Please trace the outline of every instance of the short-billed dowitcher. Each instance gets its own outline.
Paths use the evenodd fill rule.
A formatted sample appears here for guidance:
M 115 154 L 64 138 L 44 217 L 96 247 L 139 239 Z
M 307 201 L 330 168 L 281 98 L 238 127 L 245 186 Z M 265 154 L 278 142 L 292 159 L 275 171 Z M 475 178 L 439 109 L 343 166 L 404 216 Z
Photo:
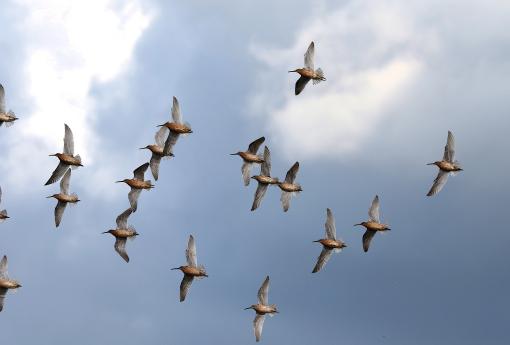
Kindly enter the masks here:
M 278 183 L 279 188 L 282 190 L 281 201 L 284 212 L 288 211 L 290 204 L 290 200 L 291 196 L 297 193 L 302 191 L 301 185 L 294 183 L 297 173 L 299 169 L 299 162 L 296 162 L 288 171 L 285 178 L 284 182 Z
M 71 174 L 71 169 L 68 169 L 60 183 L 60 193 L 49 196 L 46 198 L 54 198 L 58 201 L 54 211 L 55 223 L 56 227 L 58 227 L 62 219 L 64 211 L 68 203 L 74 204 L 80 201 L 75 193 L 70 194 L 69 190 Z
M 368 213 L 369 217 L 369 220 L 353 225 L 358 226 L 360 225 L 366 228 L 366 232 L 364 233 L 362 242 L 364 251 L 367 252 L 369 248 L 371 240 L 377 232 L 383 232 L 391 230 L 387 224 L 383 224 L 380 222 L 379 207 L 380 209 L 379 197 L 376 195 L 372 202 L 371 206 Z
M 243 164 L 241 168 L 242 173 L 245 186 L 248 186 L 250 182 L 250 172 L 252 164 L 260 164 L 264 161 L 263 157 L 259 156 L 257 152 L 261 144 L 265 141 L 265 137 L 261 137 L 250 143 L 247 151 L 239 151 L 230 155 L 236 155 L 240 156 L 243 160 Z
M 318 259 L 316 264 L 312 272 L 313 273 L 319 272 L 323 268 L 330 258 L 333 251 L 338 252 L 342 250 L 347 245 L 340 239 L 336 239 L 336 231 L 335 220 L 332 211 L 327 207 L 327 217 L 325 225 L 325 233 L 326 237 L 322 239 L 314 241 L 322 244 L 323 248 Z
M 45 184 L 48 185 L 57 182 L 65 173 L 70 167 L 75 168 L 82 165 L 81 158 L 79 155 L 74 156 L 74 143 L 73 134 L 71 130 L 66 123 L 64 124 L 65 128 L 64 145 L 63 149 L 63 153 L 59 153 L 48 155 L 51 156 L 55 156 L 59 159 L 59 163 L 57 167 L 53 172 L 51 176 Z
M 276 305 L 274 304 L 269 305 L 268 299 L 269 279 L 267 275 L 258 292 L 258 303 L 245 308 L 245 310 L 252 309 L 256 311 L 256 316 L 253 322 L 253 327 L 255 335 L 256 341 L 260 341 L 264 322 L 265 315 L 268 314 L 271 316 L 278 312 Z
M 132 208 L 128 208 L 116 218 L 117 229 L 113 229 L 103 232 L 103 234 L 109 233 L 109 234 L 113 235 L 116 239 L 114 246 L 115 251 L 127 262 L 129 262 L 129 257 L 127 253 L 125 248 L 127 239 L 134 239 L 138 234 L 135 228 L 130 225 L 128 227 L 128 219 L 132 212 Z
M 271 161 L 270 152 L 267 146 L 265 146 L 264 151 L 263 163 L 261 165 L 261 170 L 260 175 L 252 176 L 253 179 L 257 180 L 258 184 L 255 194 L 254 199 L 252 206 L 251 211 L 253 211 L 258 208 L 266 192 L 269 185 L 274 184 L 278 184 L 279 182 L 278 178 L 274 178 L 270 176 L 271 166 Z
M 148 145 L 139 149 L 147 149 L 151 151 L 152 155 L 149 163 L 151 171 L 153 176 L 156 181 L 158 180 L 160 163 L 162 158 L 169 158 L 175 155 L 171 152 L 165 152 L 164 149 L 166 146 L 165 141 L 169 141 L 171 139 L 168 133 L 168 129 L 163 126 L 156 132 L 155 137 L 155 144 Z
M 8 277 L 8 264 L 7 257 L 5 254 L 0 262 L 0 313 L 3 309 L 4 301 L 6 294 L 8 290 L 15 290 L 22 287 L 19 282 Z
M 141 192 L 144 189 L 150 189 L 154 187 L 150 180 L 144 181 L 144 176 L 145 172 L 149 166 L 149 163 L 144 163 L 133 171 L 134 178 L 130 179 L 126 179 L 118 181 L 115 181 L 118 183 L 123 182 L 130 186 L 132 190 L 128 194 L 128 198 L 133 212 L 136 212 L 137 208 L 137 202 Z
M 432 163 L 428 163 L 427 165 L 436 165 L 439 169 L 438 175 L 437 175 L 431 188 L 427 194 L 427 196 L 432 196 L 440 192 L 443 187 L 446 183 L 449 175 L 463 170 L 461 167 L 459 162 L 455 160 L 455 146 L 454 137 L 452 133 L 448 130 L 447 143 L 444 149 L 444 153 L 442 161 L 436 161 Z
M 304 56 L 304 61 L 305 67 L 296 69 L 288 72 L 297 72 L 300 76 L 295 85 L 295 95 L 299 95 L 311 79 L 314 85 L 321 82 L 327 80 L 324 76 L 323 72 L 319 67 L 316 71 L 314 68 L 314 42 L 312 41 L 309 46 Z

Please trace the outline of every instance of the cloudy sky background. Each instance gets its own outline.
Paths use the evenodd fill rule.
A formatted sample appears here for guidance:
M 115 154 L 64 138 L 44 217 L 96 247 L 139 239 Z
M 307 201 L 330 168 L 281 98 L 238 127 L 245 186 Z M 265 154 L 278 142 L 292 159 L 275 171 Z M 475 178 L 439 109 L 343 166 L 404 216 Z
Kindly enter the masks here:
M 2 205 L 12 218 L 0 226 L 0 255 L 8 254 L 10 275 L 22 281 L 23 289 L 8 296 L 0 320 L 2 342 L 20 344 L 176 343 L 193 344 L 255 343 L 252 328 L 253 312 L 241 309 L 256 302 L 256 293 L 265 275 L 271 275 L 270 302 L 278 304 L 282 313 L 264 323 L 264 344 L 302 344 L 336 342 L 351 344 L 508 344 L 509 232 L 505 225 L 509 191 L 508 178 L 510 67 L 510 3 L 503 1 L 428 1 L 417 5 L 404 1 L 236 1 L 67 1 L 3 0 L 0 13 L 2 58 L 0 64 L 0 81 L 6 89 L 7 104 L 20 118 L 12 128 L 0 127 Z M 149 159 L 148 152 L 137 149 L 152 142 L 156 127 L 168 119 L 173 94 L 179 98 L 184 119 L 190 122 L 195 133 L 178 141 L 174 159 L 162 162 L 156 189 L 141 194 L 138 211 L 129 219 L 141 235 L 126 247 L 132 261 L 127 265 L 113 250 L 114 237 L 99 234 L 115 225 L 115 217 L 128 207 L 128 187 L 112 181 L 132 176 L 132 170 Z M 249 212 L 256 184 L 242 186 L 239 157 L 228 156 L 263 134 L 272 152 L 273 173 L 281 177 L 296 160 L 302 164 L 297 179 L 305 189 L 284 215 L 276 187 L 269 190 L 259 211 Z M 72 172 L 71 188 L 83 202 L 67 208 L 60 228 L 55 231 L 53 216 L 55 201 L 43 198 L 58 191 L 58 184 L 42 186 L 58 162 L 47 154 L 61 152 L 64 121 L 74 130 L 76 150 L 86 166 Z M 466 169 L 433 198 L 424 197 L 438 171 L 424 164 L 441 158 L 448 129 L 456 135 L 457 157 Z M 198 260 L 206 266 L 211 277 L 194 283 L 184 304 L 177 301 L 181 273 L 168 270 L 185 262 L 184 251 L 190 232 L 197 238 Z M 322 237 L 326 206 L 334 210 L 338 234 L 350 247 L 332 258 L 322 273 L 310 274 L 321 247 L 311 242 Z M 376 237 L 368 254 L 361 251 L 361 230 L 351 225 L 365 219 L 373 195 L 380 194 L 382 219 L 393 228 L 389 234 Z M 297 99 L 292 93 L 297 76 L 286 71 L 302 66 L 303 55 L 311 39 L 316 43 L 316 65 L 324 70 L 328 81 L 305 89 Z

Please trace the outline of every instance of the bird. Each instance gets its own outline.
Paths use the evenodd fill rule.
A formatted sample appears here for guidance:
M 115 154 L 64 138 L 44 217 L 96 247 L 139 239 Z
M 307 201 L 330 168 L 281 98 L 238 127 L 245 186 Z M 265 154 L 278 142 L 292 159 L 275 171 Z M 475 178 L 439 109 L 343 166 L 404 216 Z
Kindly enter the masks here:
M 147 149 L 151 151 L 152 155 L 149 163 L 151 171 L 153 176 L 156 181 L 158 180 L 159 170 L 160 163 L 162 158 L 167 158 L 175 156 L 172 152 L 165 152 L 164 149 L 167 146 L 164 141 L 168 142 L 171 138 L 169 134 L 165 140 L 165 135 L 167 135 L 168 130 L 166 127 L 162 127 L 155 133 L 155 144 L 148 145 L 139 149 Z
M 71 169 L 68 169 L 64 176 L 60 182 L 60 193 L 51 195 L 46 198 L 54 198 L 58 201 L 54 211 L 55 219 L 55 223 L 56 227 L 59 227 L 61 221 L 66 207 L 68 203 L 75 204 L 80 201 L 75 193 L 70 194 L 69 189 L 71 174 Z
M 208 277 L 207 273 L 204 266 L 197 264 L 196 247 L 194 237 L 190 234 L 187 248 L 185 252 L 187 263 L 188 265 L 171 268 L 171 270 L 181 270 L 184 275 L 180 285 L 180 302 L 183 302 L 185 300 L 188 290 L 192 283 L 195 277 L 198 278 Z
M 451 131 L 448 130 L 447 143 L 444 149 L 443 159 L 440 161 L 436 161 L 432 163 L 428 163 L 427 165 L 436 165 L 439 169 L 438 175 L 437 175 L 431 188 L 427 194 L 427 196 L 432 196 L 440 192 L 446 183 L 449 175 L 463 170 L 461 167 L 459 162 L 455 160 L 455 146 L 454 137 Z
M 387 224 L 382 224 L 380 221 L 380 217 L 379 212 L 380 204 L 378 195 L 376 195 L 372 202 L 371 206 L 368 210 L 369 220 L 353 225 L 356 226 L 362 226 L 366 228 L 366 232 L 364 233 L 362 241 L 363 245 L 364 252 L 367 252 L 369 248 L 371 240 L 377 232 L 383 232 L 391 230 Z
M 115 182 L 119 183 L 123 182 L 130 186 L 131 190 L 128 194 L 128 198 L 133 212 L 136 212 L 137 208 L 137 202 L 141 192 L 144 189 L 150 189 L 154 187 L 154 186 L 150 180 L 144 181 L 144 174 L 148 167 L 149 167 L 149 163 L 144 163 L 133 171 L 134 178 L 130 179 L 126 179 Z
M 265 315 L 268 314 L 272 317 L 275 313 L 279 313 L 275 304 L 269 305 L 268 299 L 269 279 L 267 275 L 258 292 L 258 303 L 245 308 L 245 310 L 251 309 L 255 310 L 256 314 L 253 324 L 254 333 L 255 333 L 256 342 L 259 342 L 261 338 Z
M 7 256 L 4 255 L 0 263 L 0 313 L 3 309 L 5 296 L 8 290 L 15 290 L 22 287 L 18 281 L 9 278 L 7 270 L 8 268 L 8 263 Z
M 288 171 L 285 178 L 284 182 L 279 182 L 278 185 L 282 192 L 281 197 L 281 201 L 284 212 L 288 211 L 290 204 L 290 199 L 293 194 L 303 191 L 300 185 L 296 183 L 294 183 L 297 173 L 299 169 L 299 162 L 295 162 L 295 163 Z
M 335 220 L 332 211 L 327 207 L 327 216 L 325 226 L 325 233 L 326 237 L 322 239 L 314 241 L 322 244 L 323 248 L 317 260 L 317 262 L 312 272 L 313 273 L 319 272 L 323 268 L 330 258 L 333 251 L 338 252 L 348 246 L 340 239 L 336 239 L 336 231 Z
M 125 248 L 126 243 L 128 238 L 133 239 L 139 235 L 134 227 L 133 227 L 127 223 L 129 217 L 133 212 L 131 208 L 128 208 L 116 218 L 117 229 L 113 229 L 103 232 L 103 234 L 109 233 L 109 234 L 113 235 L 116 239 L 114 246 L 115 251 L 127 262 L 130 260 Z
M 52 184 L 58 181 L 66 172 L 70 167 L 77 168 L 75 167 L 83 166 L 82 164 L 81 157 L 78 155 L 74 156 L 74 143 L 73 134 L 71 130 L 67 124 L 64 124 L 65 128 L 64 145 L 63 149 L 63 153 L 59 153 L 48 155 L 51 156 L 55 156 L 59 159 L 59 163 L 57 167 L 53 172 L 51 176 L 45 184 L 46 185 Z
M 4 209 L 0 211 L 0 222 L 2 222 L 11 217 L 8 216 L 8 215 L 7 211 Z M 1 204 L 2 191 L 1 186 L 0 189 L 0 202 Z
M 168 121 L 158 127 L 167 127 L 170 131 L 169 136 L 165 143 L 164 152 L 170 153 L 171 151 L 173 154 L 173 147 L 176 143 L 180 135 L 185 135 L 193 133 L 193 132 L 189 123 L 184 123 L 182 120 L 182 116 L 180 110 L 180 106 L 178 100 L 174 95 L 173 100 L 173 104 L 171 110 L 172 122 Z
M 250 172 L 252 164 L 260 164 L 264 162 L 264 158 L 256 154 L 261 144 L 265 141 L 265 137 L 260 137 L 254 141 L 249 144 L 247 151 L 239 151 L 230 155 L 236 155 L 240 156 L 243 160 L 243 164 L 241 168 L 242 173 L 245 186 L 248 186 L 250 182 Z
M 319 67 L 316 71 L 314 68 L 314 52 L 315 54 L 314 42 L 312 41 L 309 46 L 304 56 L 304 63 L 305 67 L 289 71 L 289 73 L 294 72 L 298 73 L 301 77 L 296 81 L 295 88 L 295 95 L 299 95 L 303 90 L 309 81 L 312 80 L 314 85 L 326 80 L 323 71 Z
M 257 180 L 258 184 L 255 194 L 254 199 L 251 210 L 252 211 L 256 210 L 259 206 L 266 192 L 269 185 L 274 184 L 278 184 L 279 182 L 278 178 L 274 178 L 270 176 L 271 167 L 271 163 L 270 152 L 269 148 L 265 145 L 264 150 L 263 162 L 261 164 L 261 170 L 260 175 L 255 175 L 250 178 Z
M 3 123 L 6 123 L 6 127 L 11 126 L 18 118 L 16 117 L 14 112 L 10 110 L 6 112 L 5 99 L 5 92 L 4 88 L 2 84 L 0 84 L 0 125 L 1 127 Z

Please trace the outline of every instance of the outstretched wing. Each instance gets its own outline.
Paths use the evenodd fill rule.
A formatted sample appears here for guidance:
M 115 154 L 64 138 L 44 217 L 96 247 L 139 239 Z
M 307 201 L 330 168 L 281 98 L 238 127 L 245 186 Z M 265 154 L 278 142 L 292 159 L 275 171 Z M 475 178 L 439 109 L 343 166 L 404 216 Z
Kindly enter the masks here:
M 182 117 L 181 115 L 179 103 L 176 97 L 174 95 L 173 99 L 173 103 L 171 111 L 173 120 L 175 123 L 182 124 Z
M 261 174 L 265 176 L 272 176 L 270 175 L 271 167 L 271 161 L 270 152 L 267 146 L 265 146 L 264 151 L 264 161 L 261 165 Z
M 294 183 L 297 173 L 299 169 L 299 162 L 296 162 L 288 171 L 285 178 L 285 182 L 288 183 Z
M 261 144 L 265 141 L 265 137 L 261 137 L 250 143 L 248 148 L 248 152 L 252 154 L 256 154 Z
M 432 196 L 440 192 L 446 183 L 448 179 L 449 173 L 442 170 L 439 170 L 438 174 L 435 179 L 431 188 L 427 194 L 427 196 Z
M 68 154 L 72 156 L 74 156 L 74 141 L 73 134 L 71 130 L 67 124 L 65 124 L 65 129 L 64 144 L 63 153 Z
M 376 233 L 376 231 L 370 230 L 366 230 L 366 231 L 363 236 L 362 240 L 364 252 L 367 252 L 369 249 L 370 244 L 372 239 Z
M 257 314 L 253 322 L 254 332 L 256 340 L 256 342 L 259 342 L 261 338 L 265 317 L 264 315 Z
M 246 162 L 243 161 L 243 166 L 242 164 L 241 170 L 243 177 L 244 185 L 247 186 L 249 185 L 250 181 L 250 174 L 252 163 Z
M 67 202 L 58 201 L 54 211 L 55 223 L 56 227 L 58 227 L 60 225 L 65 209 L 67 205 Z
M 173 147 L 176 143 L 178 139 L 180 134 L 172 132 L 170 132 L 165 142 L 163 151 L 163 155 L 166 156 L 170 155 L 172 153 L 173 155 Z
M 62 162 L 59 162 L 58 166 L 57 167 L 53 172 L 49 179 L 48 180 L 45 184 L 46 185 L 52 184 L 58 181 L 65 173 L 69 167 L 69 165 Z
M 8 279 L 8 273 L 7 269 L 8 263 L 7 256 L 4 255 L 1 261 L 0 262 L 0 278 L 7 279 Z
M 269 276 L 266 276 L 265 280 L 264 281 L 258 291 L 258 299 L 260 304 L 264 305 L 268 305 L 268 298 L 269 280 Z
M 379 213 L 380 205 L 378 195 L 376 195 L 372 202 L 371 206 L 369 209 L 368 216 L 369 214 L 369 220 L 372 221 L 379 223 L 380 223 L 380 217 Z
M 189 266 L 194 267 L 198 267 L 197 263 L 196 248 L 194 237 L 190 235 L 188 243 L 188 246 L 185 253 L 187 262 Z
M 119 215 L 117 216 L 116 220 L 117 228 L 120 229 L 127 229 L 128 227 L 128 219 L 132 212 L 133 212 L 131 208 L 128 208 Z
M 146 171 L 149 166 L 149 163 L 144 163 L 133 171 L 134 177 L 136 179 L 140 180 L 144 180 L 144 175 Z
M 185 300 L 188 290 L 192 283 L 194 278 L 192 276 L 185 274 L 183 277 L 183 278 L 180 285 L 180 302 L 182 302 Z
M 256 210 L 259 207 L 262 200 L 268 188 L 268 185 L 266 184 L 258 183 L 258 186 L 255 193 L 254 199 L 251 210 L 252 211 Z
M 161 160 L 161 156 L 157 154 L 152 153 L 152 154 L 149 164 L 150 162 L 150 168 L 153 176 L 156 181 L 158 180 L 159 174 L 159 168 Z
M 71 169 L 68 169 L 61 181 L 60 184 L 60 192 L 67 195 L 69 194 L 69 190 L 71 173 Z
M 129 262 L 129 257 L 127 253 L 125 248 L 126 242 L 126 238 L 118 238 L 117 236 L 116 241 L 114 247 L 116 252 L 127 262 Z
M 307 77 L 301 76 L 300 77 L 296 82 L 295 87 L 295 95 L 299 95 L 304 89 L 307 84 L 311 79 Z
M 5 92 L 4 88 L 2 84 L 0 84 L 0 113 L 4 113 L 6 112 L 5 105 Z
M 325 265 L 328 261 L 330 258 L 332 254 L 332 250 L 331 249 L 323 248 L 317 260 L 317 262 L 312 272 L 313 273 L 319 272 Z
M 453 163 L 455 158 L 455 143 L 453 134 L 449 131 L 448 130 L 447 143 L 444 150 L 443 160 Z
M 336 231 L 335 220 L 331 210 L 327 207 L 327 217 L 325 225 L 326 236 L 329 240 L 330 239 L 336 240 Z
M 161 126 L 159 130 L 156 132 L 155 137 L 155 143 L 160 147 L 164 147 L 165 140 L 168 133 L 168 128 L 165 126 Z
M 282 191 L 281 198 L 280 198 L 284 212 L 287 212 L 290 206 L 290 201 L 292 194 L 288 192 Z
M 312 41 L 309 46 L 304 56 L 304 61 L 305 67 L 313 71 L 314 69 L 314 42 Z
M 137 208 L 137 202 L 142 191 L 141 189 L 131 188 L 130 192 L 128 194 L 128 200 L 129 200 L 132 212 L 136 212 Z

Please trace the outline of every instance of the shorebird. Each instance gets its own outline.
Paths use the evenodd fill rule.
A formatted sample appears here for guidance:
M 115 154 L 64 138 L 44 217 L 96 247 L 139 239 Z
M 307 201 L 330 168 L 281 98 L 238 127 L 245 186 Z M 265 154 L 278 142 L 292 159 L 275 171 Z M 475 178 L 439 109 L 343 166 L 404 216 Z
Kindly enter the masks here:
M 345 243 L 340 239 L 336 239 L 336 231 L 335 220 L 332 211 L 327 207 L 327 217 L 325 225 L 325 232 L 326 238 L 314 241 L 322 244 L 323 248 L 317 260 L 317 262 L 312 272 L 313 273 L 319 272 L 323 268 L 330 258 L 333 251 L 338 252 L 342 250 L 342 248 L 347 247 Z
M 264 162 L 264 158 L 256 154 L 261 144 L 265 141 L 265 137 L 261 137 L 249 144 L 247 151 L 239 151 L 230 155 L 236 155 L 240 156 L 243 160 L 243 164 L 241 168 L 242 173 L 245 186 L 248 186 L 250 182 L 250 172 L 252 164 L 260 164 Z
M 4 209 L 0 211 L 0 222 L 2 222 L 7 219 L 10 218 L 8 215 L 6 210 Z M 1 204 L 2 191 L 0 186 L 0 202 Z
M 5 91 L 2 85 L 0 83 L 0 127 L 5 122 L 7 127 L 12 125 L 18 119 L 15 115 L 13 111 L 9 110 L 10 111 L 6 111 L 5 100 Z
M 130 186 L 131 190 L 128 194 L 128 198 L 133 212 L 136 212 L 137 208 L 137 202 L 141 192 L 144 189 L 150 189 L 154 187 L 150 180 L 144 181 L 144 174 L 148 167 L 149 167 L 149 163 L 145 163 L 140 166 L 133 171 L 134 178 L 130 179 L 126 179 L 115 182 L 119 183 L 123 182 Z
M 245 310 L 252 309 L 256 311 L 256 316 L 253 322 L 253 325 L 256 341 L 260 341 L 261 336 L 264 322 L 265 314 L 272 316 L 276 313 L 279 313 L 275 304 L 269 305 L 268 298 L 269 280 L 269 276 L 266 277 L 260 288 L 258 292 L 258 303 L 245 308 Z
M 82 166 L 81 161 L 81 157 L 78 155 L 74 156 L 74 143 L 73 134 L 71 130 L 66 123 L 64 124 L 65 128 L 64 145 L 63 149 L 63 153 L 59 153 L 48 155 L 51 156 L 55 156 L 59 159 L 59 163 L 57 167 L 53 172 L 51 176 L 45 184 L 48 185 L 57 182 L 65 173 L 70 167 L 75 168 L 79 166 Z
M 369 220 L 353 225 L 358 226 L 360 225 L 366 228 L 366 231 L 363 236 L 363 246 L 364 252 L 367 252 L 369 248 L 371 240 L 377 232 L 383 232 L 391 230 L 387 224 L 383 224 L 380 222 L 379 207 L 380 205 L 378 196 L 376 195 L 372 202 L 371 206 L 368 212 Z
M 185 135 L 189 134 L 193 132 L 189 123 L 183 123 L 181 114 L 180 109 L 179 103 L 176 97 L 174 95 L 173 100 L 173 104 L 171 110 L 172 122 L 169 121 L 159 126 L 160 127 L 164 126 L 170 130 L 169 136 L 165 143 L 164 152 L 168 153 L 173 152 L 173 147 L 176 143 L 178 139 L 181 134 Z
M 49 196 L 46 198 L 54 198 L 58 201 L 54 211 L 55 219 L 55 223 L 56 227 L 58 227 L 62 219 L 64 211 L 68 203 L 74 204 L 80 201 L 75 193 L 70 194 L 69 189 L 71 173 L 71 169 L 68 169 L 60 183 L 60 193 Z
M 172 152 L 165 152 L 164 148 L 167 146 L 165 142 L 171 141 L 171 137 L 169 134 L 165 140 L 168 130 L 166 127 L 162 127 L 155 133 L 155 144 L 148 145 L 139 149 L 147 149 L 151 151 L 152 155 L 150 161 L 150 168 L 153 176 L 156 181 L 158 180 L 159 170 L 160 163 L 162 158 L 168 158 L 174 156 Z
M 463 170 L 460 165 L 458 161 L 455 160 L 455 146 L 454 137 L 452 133 L 448 130 L 447 143 L 444 149 L 444 153 L 442 161 L 436 161 L 432 163 L 428 163 L 427 165 L 436 165 L 439 169 L 438 175 L 437 175 L 431 188 L 427 194 L 427 196 L 432 196 L 440 192 L 443 187 L 446 183 L 449 175 Z
M 194 237 L 190 235 L 187 248 L 185 253 L 187 262 L 187 265 L 174 268 L 171 268 L 171 270 L 181 270 L 184 275 L 180 285 L 180 302 L 183 302 L 185 300 L 188 290 L 192 283 L 195 277 L 199 279 L 204 277 L 208 277 L 204 266 L 197 264 L 196 248 L 195 243 Z
M 284 182 L 278 183 L 279 188 L 282 190 L 281 201 L 284 212 L 288 211 L 290 204 L 290 199 L 292 195 L 302 191 L 301 185 L 294 183 L 297 173 L 299 169 L 299 162 L 296 162 L 288 171 L 285 178 Z
M 3 309 L 4 301 L 6 294 L 8 290 L 15 290 L 22 287 L 18 281 L 10 279 L 8 276 L 7 267 L 8 263 L 7 260 L 7 256 L 4 255 L 0 263 L 0 313 Z
M 129 262 L 129 257 L 126 251 L 125 247 L 127 239 L 134 239 L 138 235 L 139 235 L 134 227 L 128 225 L 127 221 L 132 212 L 132 208 L 128 208 L 116 218 L 117 229 L 113 229 L 103 232 L 103 234 L 109 233 L 109 234 L 113 235 L 116 239 L 114 247 L 115 251 L 127 262 Z
M 264 160 L 261 166 L 261 170 L 260 175 L 255 175 L 250 178 L 257 180 L 258 186 L 255 193 L 254 200 L 252 205 L 251 212 L 258 208 L 266 192 L 269 185 L 274 184 L 278 184 L 279 182 L 278 178 L 274 178 L 270 176 L 271 167 L 271 163 L 270 152 L 267 146 L 265 146 L 264 151 Z
M 323 72 L 319 67 L 316 71 L 314 68 L 314 42 L 312 41 L 309 46 L 304 56 L 304 61 L 305 67 L 289 71 L 290 72 L 297 72 L 300 76 L 295 85 L 295 95 L 299 95 L 311 79 L 314 85 L 326 80 L 324 76 Z

